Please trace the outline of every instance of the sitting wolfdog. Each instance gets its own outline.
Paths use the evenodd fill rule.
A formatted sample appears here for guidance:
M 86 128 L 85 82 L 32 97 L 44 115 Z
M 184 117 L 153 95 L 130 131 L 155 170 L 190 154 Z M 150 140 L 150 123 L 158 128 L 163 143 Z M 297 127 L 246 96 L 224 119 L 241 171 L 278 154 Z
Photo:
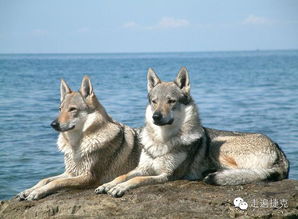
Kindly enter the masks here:
M 107 114 L 103 106 L 100 104 L 95 95 L 89 78 L 85 76 L 82 81 L 81 87 L 78 92 L 73 92 L 66 83 L 62 79 L 60 88 L 61 96 L 60 113 L 57 119 L 52 122 L 51 126 L 56 130 L 60 132 L 58 139 L 58 147 L 64 154 L 65 168 L 65 172 L 60 175 L 48 178 L 42 180 L 33 187 L 24 191 L 17 195 L 18 199 L 34 200 L 39 199 L 58 190 L 66 188 L 80 188 L 95 187 L 131 170 L 137 166 L 140 152 L 138 137 L 138 130 L 129 127 L 116 122 Z
M 199 180 L 203 179 L 207 183 L 218 185 L 235 185 L 267 180 L 279 180 L 288 177 L 289 164 L 284 154 L 280 149 L 278 145 L 262 134 L 221 131 L 202 127 L 199 117 L 197 108 L 190 94 L 190 85 L 189 76 L 186 68 L 182 68 L 179 72 L 174 82 L 162 82 L 153 70 L 149 69 L 147 76 L 148 84 L 148 95 L 149 103 L 146 110 L 146 124 L 140 135 L 143 147 L 139 163 L 135 169 L 124 175 L 117 177 L 112 181 L 101 186 L 96 189 L 96 193 L 107 193 L 115 197 L 122 196 L 127 190 L 144 185 L 166 182 L 166 181 L 180 179 Z

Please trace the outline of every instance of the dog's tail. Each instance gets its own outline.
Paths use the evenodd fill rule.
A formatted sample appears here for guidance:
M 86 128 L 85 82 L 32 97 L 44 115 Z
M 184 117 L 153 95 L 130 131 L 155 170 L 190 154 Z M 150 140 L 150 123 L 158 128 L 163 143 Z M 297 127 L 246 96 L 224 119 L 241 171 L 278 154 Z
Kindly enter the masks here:
M 289 170 L 289 162 L 284 154 L 281 150 L 277 150 L 277 158 L 275 162 L 271 168 L 256 168 L 252 169 L 250 168 L 244 169 L 246 168 L 232 169 L 224 169 L 210 174 L 205 177 L 204 180 L 207 183 L 215 185 L 236 185 L 245 184 L 262 181 L 276 181 L 288 178 Z M 276 144 L 277 148 L 279 146 Z

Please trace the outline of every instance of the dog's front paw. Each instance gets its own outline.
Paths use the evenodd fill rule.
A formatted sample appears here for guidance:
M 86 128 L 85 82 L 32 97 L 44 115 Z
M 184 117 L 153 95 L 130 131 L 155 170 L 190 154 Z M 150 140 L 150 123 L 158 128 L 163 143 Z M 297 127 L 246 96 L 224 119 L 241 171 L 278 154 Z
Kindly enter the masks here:
M 32 191 L 31 189 L 26 189 L 28 190 L 25 190 L 16 195 L 16 199 L 20 201 L 25 200 L 27 197 Z
M 35 190 L 33 191 L 24 199 L 30 201 L 34 200 L 38 200 L 46 196 L 46 193 L 43 192 L 38 190 Z
M 113 183 L 107 183 L 105 184 L 104 184 L 100 186 L 96 189 L 95 188 L 95 193 L 98 194 L 103 194 L 108 193 L 109 190 L 115 186 L 115 184 Z
M 128 190 L 125 185 L 121 184 L 119 184 L 110 189 L 107 193 L 112 196 L 115 197 L 122 197 L 127 190 Z

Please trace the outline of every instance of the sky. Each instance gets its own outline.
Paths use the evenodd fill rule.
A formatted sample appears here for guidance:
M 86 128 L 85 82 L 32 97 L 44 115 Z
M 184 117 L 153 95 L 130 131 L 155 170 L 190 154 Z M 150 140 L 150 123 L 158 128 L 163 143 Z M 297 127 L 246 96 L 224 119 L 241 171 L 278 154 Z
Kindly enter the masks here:
M 298 49 L 298 0 L 210 0 L 206 1 L 196 0 L 84 0 L 0 0 L 0 53 L 83 53 L 150 52 L 217 51 L 293 49 Z

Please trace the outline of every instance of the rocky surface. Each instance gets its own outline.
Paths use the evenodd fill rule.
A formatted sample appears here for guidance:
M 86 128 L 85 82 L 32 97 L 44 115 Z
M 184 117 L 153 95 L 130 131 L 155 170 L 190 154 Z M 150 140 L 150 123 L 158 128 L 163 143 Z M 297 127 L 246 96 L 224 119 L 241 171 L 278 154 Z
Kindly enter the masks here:
M 282 217 L 298 218 L 298 181 L 292 180 L 285 180 L 277 182 L 239 186 L 216 186 L 208 185 L 202 182 L 188 181 L 180 181 L 170 182 L 163 184 L 146 186 L 128 192 L 121 198 L 114 198 L 104 194 L 97 195 L 91 190 L 79 190 L 63 191 L 49 196 L 39 201 L 18 201 L 14 199 L 7 201 L 1 201 L 0 206 L 0 218 L 46 218 L 50 217 L 57 218 L 76 218 L 89 217 L 102 218 L 106 217 L 137 218 L 154 218 L 158 217 L 171 218 L 225 218 L 230 217 L 234 218 L 261 217 L 269 218 L 277 216 Z M 248 204 L 247 210 L 242 210 L 234 206 L 233 201 L 237 197 L 242 197 Z

